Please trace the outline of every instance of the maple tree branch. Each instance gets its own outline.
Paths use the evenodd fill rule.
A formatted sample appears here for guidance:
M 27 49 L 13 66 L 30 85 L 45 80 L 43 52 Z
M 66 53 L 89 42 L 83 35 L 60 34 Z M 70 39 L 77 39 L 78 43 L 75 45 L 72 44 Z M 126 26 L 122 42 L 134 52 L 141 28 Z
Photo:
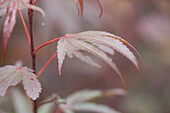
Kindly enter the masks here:
M 36 57 L 33 53 L 34 49 L 34 44 L 33 29 L 33 15 L 34 11 L 32 9 L 28 9 L 29 24 L 30 35 L 31 43 L 31 50 L 32 64 L 32 70 L 33 68 L 35 75 L 36 73 Z M 33 103 L 33 112 L 36 113 L 37 113 L 37 100 L 34 100 Z M 33 0 L 30 0 L 29 3 L 32 4 L 33 4 Z

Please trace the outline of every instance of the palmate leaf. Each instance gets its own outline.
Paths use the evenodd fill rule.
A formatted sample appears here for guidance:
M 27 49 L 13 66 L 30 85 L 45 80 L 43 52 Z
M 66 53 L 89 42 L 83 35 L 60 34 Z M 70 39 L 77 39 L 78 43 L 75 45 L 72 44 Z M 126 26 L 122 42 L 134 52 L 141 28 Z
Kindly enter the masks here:
M 100 65 L 99 65 L 92 60 L 91 57 L 89 60 L 89 57 L 83 55 L 79 50 L 83 50 L 93 54 L 101 59 L 109 65 L 114 69 L 121 79 L 125 87 L 125 84 L 122 76 L 117 66 L 107 54 L 114 55 L 114 50 L 118 51 L 119 52 L 126 57 L 139 69 L 138 61 L 137 61 L 135 56 L 127 47 L 124 43 L 128 45 L 134 49 L 136 52 L 136 49 L 124 40 L 121 38 L 112 34 L 106 32 L 98 31 L 85 31 L 87 32 L 83 32 L 76 34 L 67 34 L 59 40 L 57 48 L 58 56 L 59 73 L 61 74 L 61 70 L 63 62 L 63 61 L 65 58 L 66 53 L 71 59 L 74 55 L 75 56 L 83 61 L 96 67 L 100 67 Z
M 22 80 L 22 83 L 27 95 L 32 99 L 35 100 L 39 97 L 39 93 L 41 92 L 41 85 L 37 78 L 36 79 L 36 75 L 33 73 L 34 71 L 26 67 L 21 67 L 9 65 L 8 65 L 4 67 L 1 67 L 0 70 L 0 96 L 4 96 L 7 90 L 10 86 L 14 86 L 21 82 Z
M 127 46 L 131 47 L 139 56 L 145 68 L 146 68 L 145 64 L 144 64 L 142 59 L 140 55 L 136 49 L 131 45 L 123 39 L 117 36 L 107 32 L 101 31 L 87 31 L 83 32 L 75 34 L 66 34 L 65 36 L 57 38 L 42 45 L 37 48 L 34 52 L 34 54 L 41 48 L 49 44 L 58 40 L 57 52 L 55 53 L 41 70 L 38 74 L 37 76 L 40 76 L 43 71 L 46 67 L 52 60 L 56 55 L 58 59 L 58 63 L 59 73 L 61 75 L 62 64 L 63 64 L 66 54 L 67 56 L 68 54 L 69 58 L 73 58 L 74 56 L 87 63 L 100 68 L 101 66 L 95 62 L 88 56 L 86 56 L 81 53 L 82 51 L 86 51 L 96 56 L 112 67 L 112 69 L 114 69 L 119 76 L 125 88 L 126 88 L 126 86 L 122 76 L 117 66 L 116 65 L 108 55 L 108 54 L 112 56 L 114 55 L 114 50 L 115 50 L 126 57 L 127 58 L 139 69 L 139 65 L 137 60 L 135 56 L 130 50 Z

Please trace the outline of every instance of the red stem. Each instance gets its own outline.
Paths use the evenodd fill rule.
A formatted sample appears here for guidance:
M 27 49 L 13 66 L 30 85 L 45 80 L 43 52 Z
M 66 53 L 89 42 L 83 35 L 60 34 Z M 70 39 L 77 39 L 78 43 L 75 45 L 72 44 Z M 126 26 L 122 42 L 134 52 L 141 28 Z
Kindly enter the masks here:
M 31 46 L 31 40 L 29 35 L 28 30 L 27 28 L 24 20 L 20 10 L 18 10 L 19 15 L 23 24 L 27 37 L 30 48 Z
M 61 37 L 54 39 L 41 45 L 38 47 L 37 47 L 33 53 L 35 55 L 36 55 L 37 51 L 43 47 L 47 45 L 56 41 L 60 40 L 62 37 Z
M 80 15 L 79 6 L 76 0 L 73 0 L 73 2 L 75 3 L 78 13 L 78 17 Z
M 78 0 L 79 2 L 80 7 L 81 17 L 83 17 L 83 9 L 84 11 L 83 4 L 83 0 Z
M 33 4 L 36 5 L 36 4 L 38 0 L 35 0 Z
M 42 73 L 50 63 L 57 55 L 57 53 L 58 52 L 54 53 L 51 57 L 41 69 L 38 73 L 37 76 L 38 79 Z
M 103 9 L 101 4 L 99 0 L 96 1 L 98 2 L 100 9 L 100 13 L 99 17 L 101 17 L 103 13 Z

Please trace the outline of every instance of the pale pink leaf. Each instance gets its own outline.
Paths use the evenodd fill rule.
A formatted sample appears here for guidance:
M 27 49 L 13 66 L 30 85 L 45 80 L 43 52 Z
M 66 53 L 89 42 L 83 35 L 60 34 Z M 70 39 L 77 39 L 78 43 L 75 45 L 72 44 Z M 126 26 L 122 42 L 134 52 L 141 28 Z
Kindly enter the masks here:
M 97 46 L 98 46 L 98 48 L 107 53 L 111 55 L 114 55 L 114 50 L 111 48 L 107 46 L 95 43 L 92 43 Z
M 87 43 L 86 42 L 81 40 L 73 39 L 70 38 L 69 40 L 70 40 L 73 46 L 77 48 L 82 48 L 80 49 L 85 50 L 93 54 L 101 59 L 111 66 L 116 72 L 118 75 L 122 75 L 121 74 L 115 63 L 113 63 L 111 58 L 106 55 L 108 54 L 106 54 L 102 51 L 91 44 Z
M 68 47 L 67 54 L 69 58 L 73 58 L 73 55 L 84 62 L 86 62 L 86 63 L 96 67 L 98 68 L 102 68 L 101 67 L 98 63 L 95 62 L 88 56 L 83 55 L 79 50 L 81 49 L 75 48 L 73 46 L 72 47 L 70 43 L 67 44 Z
M 65 58 L 65 54 L 68 53 L 66 54 L 70 57 L 68 58 L 73 58 L 73 56 L 75 56 L 81 60 L 96 67 L 99 67 L 99 65 L 93 61 L 90 57 L 86 56 L 85 56 L 81 53 L 82 49 L 84 51 L 86 51 L 100 58 L 101 59 L 113 68 L 119 76 L 125 88 L 126 88 L 126 86 L 122 76 L 117 66 L 107 54 L 110 54 L 112 57 L 114 54 L 114 50 L 118 51 L 120 53 L 130 60 L 139 70 L 139 67 L 138 62 L 135 56 L 130 50 L 127 46 L 131 47 L 139 56 L 141 59 L 143 64 L 144 64 L 142 59 L 140 55 L 135 48 L 123 39 L 122 38 L 110 33 L 101 31 L 86 31 L 84 32 L 83 32 L 75 34 L 66 34 L 65 36 L 61 37 L 60 38 L 59 44 L 57 48 L 58 53 L 59 53 L 58 57 L 59 61 L 59 73 L 61 73 L 61 67 Z M 65 43 L 62 42 L 65 40 Z
M 101 67 L 98 63 L 95 62 L 88 56 L 83 55 L 81 52 L 77 51 L 72 51 L 72 54 L 76 57 L 83 61 L 83 62 L 87 62 L 86 63 L 96 67 L 98 68 L 102 68 Z
M 6 18 L 3 26 L 3 37 L 2 35 L 3 39 L 3 62 L 5 60 L 5 56 L 6 52 L 7 44 L 13 30 L 16 23 L 16 16 L 18 5 L 17 5 L 15 0 L 12 2 L 14 3 L 10 5 L 13 5 L 11 7 L 13 8 L 8 7 L 7 12 Z M 10 14 L 10 10 L 12 10 L 11 16 Z
M 17 85 L 17 84 L 21 82 L 21 76 L 16 73 L 18 73 L 16 68 L 11 66 L 4 66 L 6 67 L 1 67 L 0 70 L 0 96 L 4 96 L 8 88 L 8 87 Z
M 19 0 L 22 7 L 23 8 L 29 8 L 33 10 L 37 11 L 41 13 L 43 17 L 45 16 L 45 12 L 40 8 L 34 5 L 32 5 L 28 3 L 30 1 L 26 0 L 27 1 L 23 0 Z
M 8 40 L 10 39 L 11 35 L 16 23 L 16 17 L 17 11 L 25 8 L 29 8 L 33 10 L 35 10 L 39 12 L 44 16 L 45 15 L 44 11 L 40 8 L 36 6 L 29 4 L 29 0 L 3 0 L 5 1 L 0 1 L 1 5 L 0 3 L 0 16 L 4 15 L 6 11 L 6 17 L 3 27 L 3 37 L 2 35 L 3 43 L 3 61 L 5 61 L 6 47 L 7 49 Z
M 128 49 L 126 45 L 124 45 L 122 41 L 119 40 L 122 40 L 127 43 L 126 41 L 121 38 L 117 36 L 106 32 L 100 31 L 84 31 L 86 32 L 82 32 L 77 34 L 67 34 L 67 37 L 74 38 L 81 40 L 84 40 L 89 42 L 91 43 L 95 42 L 94 43 L 105 45 L 111 47 L 117 51 L 119 52 L 126 57 L 138 68 L 139 68 L 138 64 L 138 60 L 137 62 L 136 58 L 132 52 Z M 131 46 L 129 43 L 128 44 Z
M 42 89 L 41 90 L 41 85 L 39 81 L 36 77 L 37 76 L 33 73 L 34 72 L 26 67 L 23 67 L 21 71 L 23 71 L 21 73 L 23 74 L 22 79 L 23 79 L 22 82 L 23 85 L 25 90 L 26 90 L 27 95 L 34 100 L 35 100 L 39 97 L 39 93 L 40 93 Z
M 34 71 L 26 67 L 20 67 L 8 65 L 9 66 L 1 67 L 0 70 L 0 96 L 4 96 L 7 90 L 10 86 L 14 86 L 21 82 L 22 81 L 24 89 L 26 90 L 26 94 L 31 98 L 34 100 L 38 98 L 39 96 L 40 91 L 41 93 L 41 86 L 37 78 L 36 79 L 36 75 L 32 72 Z
M 58 54 L 58 63 L 59 73 L 61 76 L 61 70 L 63 62 L 64 61 L 67 49 L 67 39 L 65 38 L 61 38 L 58 42 L 57 50 Z

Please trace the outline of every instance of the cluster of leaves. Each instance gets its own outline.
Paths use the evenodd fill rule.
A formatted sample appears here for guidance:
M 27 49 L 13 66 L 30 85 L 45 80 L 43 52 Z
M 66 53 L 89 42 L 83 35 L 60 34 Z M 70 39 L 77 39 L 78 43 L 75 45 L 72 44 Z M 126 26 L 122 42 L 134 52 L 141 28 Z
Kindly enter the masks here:
M 73 58 L 73 56 L 74 56 L 87 63 L 93 66 L 100 68 L 101 66 L 97 63 L 95 62 L 88 56 L 83 55 L 82 50 L 85 51 L 86 51 L 96 56 L 111 66 L 111 68 L 115 70 L 115 71 L 119 76 L 125 88 L 126 88 L 126 86 L 122 76 L 120 72 L 118 67 L 116 65 L 108 55 L 108 54 L 112 56 L 114 55 L 114 50 L 118 51 L 119 52 L 126 57 L 139 69 L 138 61 L 136 59 L 135 55 L 128 49 L 126 45 L 130 46 L 133 50 L 134 49 L 141 59 L 143 63 L 143 61 L 140 55 L 135 48 L 123 39 L 122 38 L 110 33 L 101 31 L 87 31 L 83 32 L 75 34 L 66 34 L 65 36 L 57 38 L 42 45 L 37 48 L 34 52 L 34 54 L 41 48 L 53 42 L 58 41 L 57 51 L 40 71 L 37 76 L 39 77 L 43 71 L 49 63 L 50 62 L 57 56 L 58 60 L 59 75 L 60 74 L 61 76 L 61 71 L 62 65 L 66 55 L 67 54 L 69 58 Z
M 44 70 L 52 60 L 56 57 L 58 58 L 58 66 L 60 76 L 63 63 L 67 54 L 68 58 L 73 58 L 74 56 L 87 63 L 98 68 L 102 67 L 97 63 L 90 57 L 83 54 L 82 51 L 88 52 L 96 56 L 102 60 L 110 66 L 119 76 L 125 88 L 126 86 L 118 67 L 116 65 L 112 60 L 110 56 L 114 56 L 114 50 L 115 50 L 123 55 L 127 58 L 139 69 L 139 65 L 137 60 L 134 54 L 130 50 L 127 46 L 131 47 L 139 56 L 143 63 L 143 61 L 140 55 L 135 48 L 123 39 L 122 38 L 110 33 L 102 31 L 86 31 L 81 33 L 71 34 L 66 34 L 65 36 L 57 38 L 44 44 L 39 46 L 33 53 L 35 56 L 39 49 L 53 42 L 58 41 L 57 50 L 51 58 L 47 62 L 37 75 L 33 72 L 35 71 L 25 67 L 21 67 L 21 65 L 11 66 L 13 65 L 8 65 L 0 68 L 0 96 L 4 96 L 7 90 L 10 86 L 14 86 L 22 82 L 24 88 L 28 97 L 34 100 L 38 98 L 41 91 L 41 85 L 38 79 Z M 86 91 L 81 91 L 73 94 L 66 98 L 66 103 L 60 103 L 58 99 L 55 100 L 59 105 L 60 110 L 66 113 L 74 113 L 74 111 L 86 111 L 106 113 L 118 113 L 117 111 L 104 105 L 91 103 L 91 100 L 104 96 L 113 95 L 111 94 L 117 95 L 121 95 L 125 93 L 121 90 L 113 90 L 104 92 L 98 91 L 84 90 Z M 0 16 L 7 14 L 6 15 L 5 21 L 3 25 L 3 37 L 2 35 L 3 43 L 3 60 L 5 60 L 5 56 L 7 44 L 16 23 L 16 15 L 18 11 L 24 26 L 27 36 L 30 47 L 31 45 L 30 39 L 28 31 L 22 16 L 20 10 L 27 8 L 29 9 L 36 10 L 44 15 L 44 11 L 40 8 L 35 6 L 37 0 L 31 5 L 28 0 L 0 0 Z M 83 0 L 73 0 L 78 10 L 78 14 L 83 15 Z M 97 0 L 101 10 L 100 17 L 103 10 L 99 1 Z

